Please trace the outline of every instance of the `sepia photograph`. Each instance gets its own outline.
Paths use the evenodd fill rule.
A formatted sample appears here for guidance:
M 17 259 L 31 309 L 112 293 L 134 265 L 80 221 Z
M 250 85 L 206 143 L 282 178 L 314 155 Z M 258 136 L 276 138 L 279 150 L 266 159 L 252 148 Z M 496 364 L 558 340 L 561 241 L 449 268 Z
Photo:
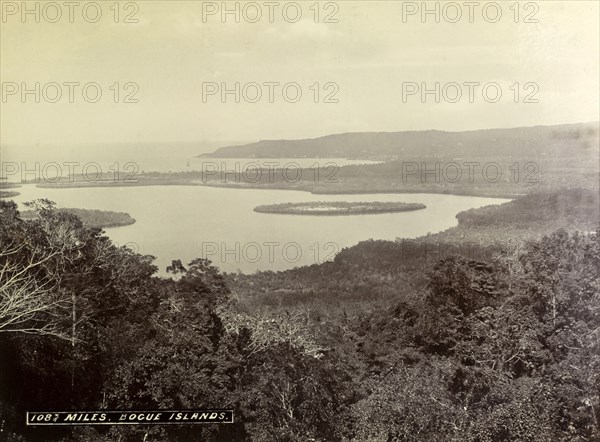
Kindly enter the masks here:
M 202 1 L 197 0 L 0 1 L 0 442 L 600 442 L 600 3 L 596 0 L 409 1 L 393 0 Z

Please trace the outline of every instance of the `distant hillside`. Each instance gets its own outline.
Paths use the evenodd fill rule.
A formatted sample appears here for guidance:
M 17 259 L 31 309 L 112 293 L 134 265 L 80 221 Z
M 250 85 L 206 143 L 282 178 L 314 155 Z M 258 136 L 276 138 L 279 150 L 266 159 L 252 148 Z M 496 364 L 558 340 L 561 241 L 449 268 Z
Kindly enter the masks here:
M 433 130 L 425 131 L 390 132 L 371 132 L 336 134 L 312 139 L 286 140 L 266 140 L 244 145 L 222 147 L 212 153 L 199 155 L 198 157 L 229 158 L 297 158 L 305 157 L 324 158 L 392 159 L 405 157 L 429 157 L 502 156 L 512 156 L 521 157 L 524 151 L 533 156 L 571 155 L 586 154 L 586 151 L 597 149 L 599 130 L 599 122 L 561 125 L 480 130 L 459 132 L 449 132 Z
M 539 239 L 543 236 L 562 228 L 569 231 L 593 232 L 600 227 L 600 196 L 597 189 L 561 189 L 553 191 L 545 191 L 523 196 L 512 201 L 499 205 L 492 205 L 457 213 L 458 225 L 442 232 L 426 236 L 427 240 L 461 243 L 469 242 L 482 244 L 501 243 L 505 244 L 511 241 L 527 239 Z

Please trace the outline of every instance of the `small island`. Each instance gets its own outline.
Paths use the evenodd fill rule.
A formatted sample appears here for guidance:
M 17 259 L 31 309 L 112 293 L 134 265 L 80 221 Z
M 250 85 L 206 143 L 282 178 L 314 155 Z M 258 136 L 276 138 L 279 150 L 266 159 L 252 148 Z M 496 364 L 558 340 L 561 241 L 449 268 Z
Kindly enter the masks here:
M 262 205 L 254 208 L 255 212 L 263 213 L 282 214 L 305 215 L 324 215 L 328 216 L 343 215 L 352 215 L 373 214 L 392 213 L 419 210 L 427 208 L 424 204 L 420 203 L 388 202 L 306 202 L 302 203 L 286 203 L 270 205 Z
M 127 213 L 89 209 L 63 208 L 59 208 L 55 211 L 62 213 L 66 213 L 76 215 L 83 223 L 89 227 L 98 228 L 104 228 L 124 226 L 133 224 L 137 221 Z M 35 219 L 37 215 L 34 210 L 28 210 L 21 212 L 22 219 Z
M 13 189 L 16 188 L 21 187 L 17 184 L 4 182 L 5 181 L 0 180 L 0 199 L 3 198 L 12 198 L 17 196 L 21 193 L 18 192 Z
M 19 195 L 19 192 L 13 191 L 6 191 L 0 190 L 0 198 L 11 198 L 15 197 Z

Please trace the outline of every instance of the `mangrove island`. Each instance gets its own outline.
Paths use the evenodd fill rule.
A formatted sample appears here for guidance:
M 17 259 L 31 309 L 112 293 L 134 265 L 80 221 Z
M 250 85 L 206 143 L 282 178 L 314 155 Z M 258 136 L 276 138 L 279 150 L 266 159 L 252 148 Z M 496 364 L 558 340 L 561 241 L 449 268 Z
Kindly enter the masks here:
M 269 205 L 261 205 L 254 208 L 254 212 L 281 214 L 306 215 L 352 215 L 373 214 L 390 213 L 419 210 L 427 208 L 424 204 L 420 203 L 388 202 L 305 202 L 301 203 L 285 203 Z

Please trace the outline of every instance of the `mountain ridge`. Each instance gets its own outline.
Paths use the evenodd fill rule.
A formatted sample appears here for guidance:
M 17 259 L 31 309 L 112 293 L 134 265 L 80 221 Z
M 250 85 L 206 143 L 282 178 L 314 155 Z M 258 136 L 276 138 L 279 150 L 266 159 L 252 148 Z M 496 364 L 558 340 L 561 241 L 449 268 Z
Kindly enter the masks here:
M 305 157 L 332 158 L 388 159 L 402 155 L 439 156 L 441 148 L 446 149 L 446 154 L 455 155 L 482 153 L 482 144 L 496 154 L 511 155 L 515 150 L 519 152 L 526 146 L 535 153 L 544 154 L 546 149 L 552 149 L 554 144 L 564 147 L 574 147 L 571 141 L 584 139 L 597 140 L 599 121 L 569 124 L 528 126 L 509 128 L 495 128 L 453 132 L 434 129 L 418 131 L 374 132 L 347 132 L 303 139 L 267 139 L 252 143 L 222 147 L 211 153 L 199 154 L 197 158 L 301 158 Z M 596 143 L 587 143 L 589 147 Z

